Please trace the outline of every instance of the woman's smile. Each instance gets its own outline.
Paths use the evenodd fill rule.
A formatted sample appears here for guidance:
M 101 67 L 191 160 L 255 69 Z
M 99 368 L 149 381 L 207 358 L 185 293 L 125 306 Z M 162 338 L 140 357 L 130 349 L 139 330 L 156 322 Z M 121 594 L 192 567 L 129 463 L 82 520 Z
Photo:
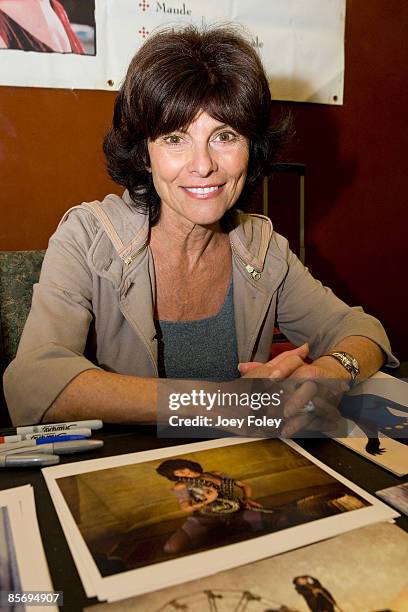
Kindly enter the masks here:
M 225 185 L 222 184 L 220 185 L 209 186 L 191 187 L 182 187 L 187 193 L 189 195 L 193 198 L 202 199 L 210 199 L 218 196 Z

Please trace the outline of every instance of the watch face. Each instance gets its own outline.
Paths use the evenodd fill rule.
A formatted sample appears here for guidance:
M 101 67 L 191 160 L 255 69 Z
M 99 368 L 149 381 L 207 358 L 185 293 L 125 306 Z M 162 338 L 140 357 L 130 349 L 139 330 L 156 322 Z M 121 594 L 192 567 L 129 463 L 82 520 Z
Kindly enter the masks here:
M 360 373 L 358 362 L 355 358 L 350 355 L 346 353 L 340 352 L 336 352 L 331 355 L 335 356 L 350 373 L 354 379 Z

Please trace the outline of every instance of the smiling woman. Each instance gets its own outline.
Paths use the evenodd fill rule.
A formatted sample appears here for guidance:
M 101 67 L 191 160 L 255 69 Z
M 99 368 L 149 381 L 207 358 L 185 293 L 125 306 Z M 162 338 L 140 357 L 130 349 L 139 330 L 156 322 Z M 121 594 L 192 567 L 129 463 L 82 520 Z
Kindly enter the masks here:
M 233 27 L 199 29 L 191 26 L 157 32 L 149 38 L 133 59 L 115 103 L 113 124 L 103 143 L 110 175 L 127 189 L 121 198 L 110 194 L 103 202 L 84 203 L 67 212 L 51 239 L 17 355 L 5 374 L 5 392 L 14 424 L 99 417 L 107 422 L 150 423 L 156 416 L 157 378 L 230 381 L 240 377 L 353 379 L 374 373 L 385 361 L 397 365 L 382 326 L 376 319 L 345 304 L 314 279 L 290 250 L 285 239 L 274 232 L 269 218 L 242 213 L 252 190 L 264 176 L 268 175 L 289 129 L 288 121 L 275 119 L 267 80 L 260 59 L 250 43 Z M 315 399 L 311 411 L 298 412 L 311 398 L 313 383 L 302 387 L 301 405 L 284 406 L 293 431 L 312 423 L 321 407 Z M 276 318 L 283 332 L 299 347 L 268 361 Z M 305 364 L 308 355 L 314 362 Z

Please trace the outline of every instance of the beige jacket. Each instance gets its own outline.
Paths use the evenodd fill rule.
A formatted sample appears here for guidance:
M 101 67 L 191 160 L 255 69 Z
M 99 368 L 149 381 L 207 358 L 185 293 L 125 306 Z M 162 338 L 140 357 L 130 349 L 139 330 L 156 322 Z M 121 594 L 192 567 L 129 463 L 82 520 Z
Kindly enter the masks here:
M 120 374 L 157 377 L 157 345 L 153 314 L 155 295 L 154 265 L 148 244 L 149 232 L 148 216 L 135 211 L 126 191 L 122 199 L 115 195 L 108 195 L 102 203 L 83 204 L 68 211 L 50 240 L 38 284 L 34 286 L 32 307 L 23 332 L 17 355 L 5 372 L 4 387 L 11 418 L 15 425 L 39 422 L 48 408 L 69 382 L 81 372 L 97 367 Z M 274 232 L 269 218 L 236 213 L 229 232 L 233 256 L 233 276 L 235 319 L 239 361 L 244 362 L 253 360 L 265 362 L 270 354 L 275 319 L 283 333 L 296 345 L 309 341 L 312 359 L 322 354 L 348 335 L 361 335 L 371 338 L 387 353 L 390 366 L 399 364 L 391 354 L 388 339 L 379 321 L 363 312 L 349 307 L 313 277 L 290 250 L 286 239 Z

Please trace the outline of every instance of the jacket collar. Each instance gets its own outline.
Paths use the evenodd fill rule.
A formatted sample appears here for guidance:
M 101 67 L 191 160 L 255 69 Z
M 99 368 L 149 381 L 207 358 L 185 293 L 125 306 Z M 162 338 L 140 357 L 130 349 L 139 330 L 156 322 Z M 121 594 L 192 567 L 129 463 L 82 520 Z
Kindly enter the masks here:
M 259 273 L 263 270 L 266 256 L 273 231 L 272 222 L 268 217 L 256 214 L 246 214 L 239 210 L 233 210 L 226 215 L 225 226 L 229 233 L 231 245 L 234 253 L 245 264 L 251 266 Z M 122 247 L 116 249 L 120 257 L 127 263 L 127 259 L 131 259 L 142 249 L 147 245 L 149 237 L 149 217 L 135 209 L 134 204 L 126 189 L 121 200 L 126 206 L 126 221 L 122 226 L 119 232 L 117 227 L 116 232 L 122 234 Z M 105 201 L 109 199 L 110 206 L 118 200 L 117 196 L 108 196 Z
M 231 245 L 234 253 L 248 267 L 253 267 L 256 273 L 262 272 L 273 230 L 272 222 L 268 217 L 256 214 L 246 214 L 238 210 L 234 210 L 227 220 Z

